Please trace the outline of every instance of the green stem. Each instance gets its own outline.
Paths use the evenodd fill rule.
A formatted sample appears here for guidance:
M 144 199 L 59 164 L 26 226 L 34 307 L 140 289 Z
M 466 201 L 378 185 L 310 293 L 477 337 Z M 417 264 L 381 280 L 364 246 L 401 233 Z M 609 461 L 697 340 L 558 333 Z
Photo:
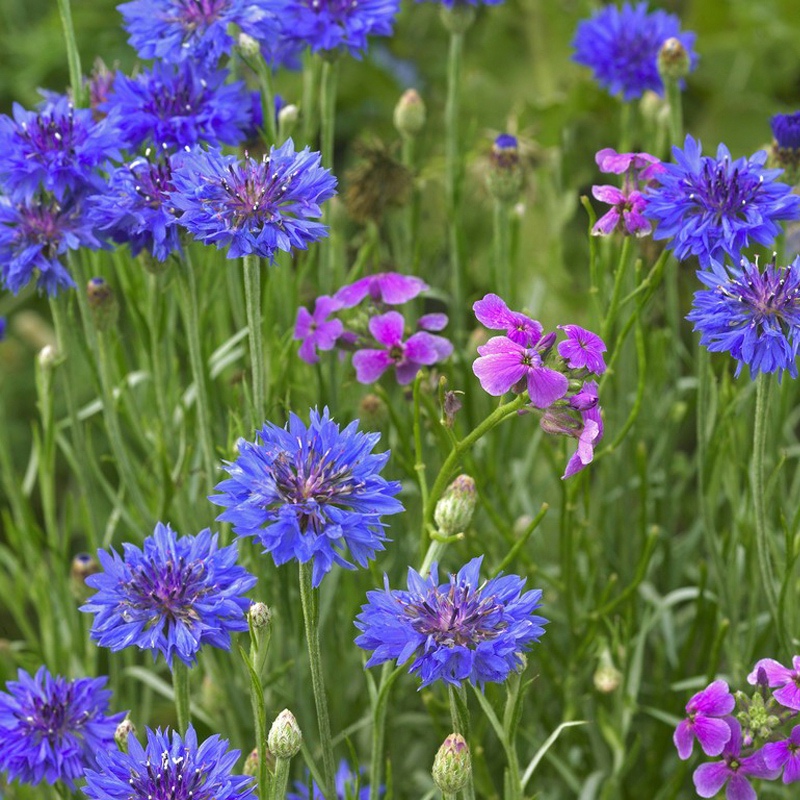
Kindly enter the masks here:
M 334 163 L 335 119 L 336 98 L 338 78 L 338 60 L 331 61 L 325 60 L 322 65 L 320 85 L 320 137 L 322 166 L 333 171 Z M 318 245 L 319 265 L 319 285 L 326 291 L 331 291 L 332 287 L 340 285 L 343 276 L 336 274 L 334 259 L 336 243 L 336 233 L 332 224 L 332 204 L 328 202 L 323 205 L 323 222 L 329 229 L 328 238 L 322 240 Z
M 180 292 L 180 303 L 185 325 L 190 364 L 196 389 L 195 398 L 199 431 L 207 482 L 212 481 L 215 473 L 216 463 L 204 363 L 201 350 L 201 337 L 199 321 L 199 305 L 196 275 L 189 254 L 188 247 L 185 251 L 185 260 L 181 263 L 180 272 L 185 291 Z
M 320 60 L 308 50 L 304 54 L 303 74 L 302 105 L 301 111 L 302 115 L 302 135 L 304 144 L 311 146 L 316 133 L 317 120 L 315 112 L 317 104 L 317 86 L 319 79 Z
M 272 800 L 284 800 L 289 779 L 291 759 L 277 757 L 275 763 L 275 769 L 271 786 L 272 790 L 270 794 Z
M 266 382 L 264 358 L 262 328 L 261 275 L 260 259 L 256 255 L 248 254 L 243 257 L 244 282 L 247 320 L 248 324 L 252 382 L 252 409 L 253 417 L 252 422 L 254 426 L 261 425 L 266 417 Z
M 428 491 L 426 473 L 426 466 L 423 459 L 421 425 L 420 402 L 420 388 L 423 374 L 420 370 L 415 379 L 413 389 L 413 433 L 415 453 L 415 462 L 414 469 L 417 474 L 423 510 L 427 506 L 428 498 Z M 427 536 L 423 527 L 420 552 L 424 549 Z
M 493 428 L 505 419 L 520 410 L 528 401 L 527 392 L 506 403 L 502 404 L 496 409 L 468 434 L 455 445 L 445 460 L 436 478 L 428 496 L 428 500 L 423 512 L 423 526 L 422 541 L 426 541 L 427 533 L 427 527 L 432 523 L 435 506 L 445 489 L 452 474 L 455 470 L 463 453 Z
M 682 102 L 682 94 L 679 80 L 672 78 L 664 77 L 665 92 L 669 111 L 669 121 L 670 145 L 679 147 L 683 145 L 683 125 Z
M 41 424 L 41 437 L 38 441 L 38 476 L 46 536 L 49 548 L 55 553 L 63 551 L 60 545 L 56 511 L 56 475 L 53 374 L 59 354 L 45 360 L 50 363 L 44 363 L 41 357 L 37 358 L 36 371 L 36 383 Z
M 453 732 L 462 735 L 469 746 L 470 732 L 470 724 L 465 685 L 461 684 L 457 687 L 448 684 L 448 694 Z M 472 771 L 470 771 L 467 783 L 461 790 L 464 800 L 475 800 L 475 796 Z
M 177 724 L 181 735 L 185 735 L 191 721 L 190 704 L 189 675 L 189 668 L 181 659 L 177 658 L 173 661 L 172 671 L 172 675 L 175 705 L 177 717 Z
M 626 268 L 631 246 L 631 236 L 625 235 L 623 238 L 623 242 L 619 259 L 614 279 L 614 284 L 611 298 L 609 302 L 608 312 L 603 323 L 601 338 L 605 341 L 607 341 L 613 329 L 620 300 L 623 282 L 623 278 Z
M 274 95 L 272 84 L 272 72 L 270 67 L 262 56 L 258 55 L 255 60 L 255 69 L 261 97 L 262 111 L 264 122 L 264 128 L 269 140 L 267 144 L 279 146 L 275 108 Z
M 325 798 L 334 798 L 335 770 L 329 714 L 322 669 L 319 633 L 319 615 L 318 592 L 312 586 L 312 569 L 311 562 L 299 564 L 299 577 L 301 601 L 314 697 L 317 714 L 323 765 L 323 783 L 320 787 Z
M 58 0 L 58 5 L 66 48 L 73 102 L 76 108 L 84 107 L 84 95 L 85 97 L 80 59 L 71 12 L 70 0 Z
M 372 746 L 370 769 L 370 791 L 369 800 L 377 800 L 380 796 L 380 786 L 382 778 L 382 769 L 384 757 L 386 718 L 390 689 L 399 675 L 405 671 L 403 667 L 398 667 L 392 670 L 390 662 L 383 665 L 377 697 L 373 713 Z
M 619 152 L 622 153 L 628 152 L 631 148 L 632 134 L 632 113 L 631 103 L 622 100 L 620 111 L 620 125 Z
M 511 283 L 512 265 L 510 259 L 510 207 L 508 203 L 495 198 L 494 205 L 494 281 L 498 293 L 507 303 L 512 304 Z

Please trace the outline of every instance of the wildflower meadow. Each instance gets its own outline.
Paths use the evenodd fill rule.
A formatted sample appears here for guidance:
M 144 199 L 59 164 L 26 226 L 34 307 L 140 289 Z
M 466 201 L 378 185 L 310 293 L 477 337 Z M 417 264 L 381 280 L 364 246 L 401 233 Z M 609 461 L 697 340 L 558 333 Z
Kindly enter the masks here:
M 0 34 L 0 797 L 9 800 L 476 800 L 639 800 L 792 798 L 800 785 L 800 22 L 796 0 L 184 0 L 2 0 Z

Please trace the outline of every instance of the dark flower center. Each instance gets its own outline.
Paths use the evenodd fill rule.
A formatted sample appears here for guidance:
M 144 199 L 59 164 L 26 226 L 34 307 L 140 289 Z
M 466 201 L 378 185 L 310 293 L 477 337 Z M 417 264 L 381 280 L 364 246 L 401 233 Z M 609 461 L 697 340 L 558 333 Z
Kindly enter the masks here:
M 23 725 L 43 739 L 47 739 L 51 744 L 55 744 L 67 733 L 78 735 L 83 725 L 90 718 L 90 713 L 86 710 L 76 717 L 73 713 L 72 690 L 69 686 L 60 699 L 54 697 L 45 702 L 39 697 L 31 697 L 33 707 L 27 715 L 19 714 Z
M 304 0 L 309 9 L 316 13 L 328 13 L 336 17 L 349 15 L 358 8 L 358 0 Z
M 56 257 L 62 237 L 61 220 L 61 208 L 58 204 L 48 205 L 41 202 L 19 207 L 21 222 L 17 230 L 15 238 L 18 244 L 28 246 L 33 243 L 41 247 L 43 255 L 48 259 Z
M 267 507 L 275 511 L 288 504 L 295 505 L 301 531 L 319 534 L 327 523 L 324 512 L 326 507 L 348 508 L 350 498 L 362 489 L 364 484 L 353 477 L 351 466 L 337 463 L 336 455 L 329 452 L 322 454 L 310 448 L 292 455 L 286 452 L 280 453 L 274 461 L 272 467 L 278 498 Z
M 155 86 L 153 92 L 148 92 L 149 97 L 144 103 L 144 110 L 162 120 L 166 120 L 176 117 L 188 117 L 193 115 L 197 109 L 203 105 L 205 92 L 207 85 L 206 80 L 200 79 L 200 91 L 198 92 L 193 84 L 181 78 L 178 84 L 170 84 L 164 83 Z
M 471 586 L 451 583 L 446 594 L 442 593 L 438 587 L 431 589 L 425 598 L 409 603 L 403 611 L 411 618 L 412 627 L 419 633 L 434 640 L 439 646 L 474 646 L 481 642 L 495 638 L 507 626 L 503 619 L 503 606 L 496 601 L 495 596 L 482 597 L 480 588 L 474 591 Z
M 162 752 L 160 764 L 154 765 L 149 755 L 144 766 L 144 771 L 140 772 L 132 769 L 129 780 L 131 791 L 131 800 L 215 800 L 220 787 L 216 784 L 206 786 L 206 770 L 201 766 L 194 766 L 187 756 L 172 756 L 168 751 Z
M 73 155 L 76 143 L 76 132 L 74 116 L 74 109 L 70 106 L 67 116 L 46 116 L 41 114 L 37 116 L 32 124 L 25 123 L 21 124 L 20 136 L 30 147 L 41 152 L 60 152 Z
M 222 13 L 226 10 L 229 4 L 229 0 L 179 0 L 176 19 L 189 33 L 207 27 L 221 17 Z
M 760 191 L 763 179 L 741 174 L 738 168 L 734 170 L 732 175 L 728 175 L 728 160 L 726 156 L 720 164 L 710 158 L 704 158 L 702 174 L 689 196 L 698 206 L 698 214 L 704 211 L 712 213 L 716 224 L 721 226 L 723 218 L 742 220 L 746 220 L 745 213 L 749 203 L 755 201 Z
M 299 169 L 287 174 L 280 171 L 270 172 L 270 158 L 265 155 L 260 163 L 247 162 L 243 168 L 229 167 L 230 180 L 224 179 L 220 183 L 230 199 L 234 227 L 241 228 L 252 223 L 269 223 L 282 227 L 283 223 L 278 208 L 289 189 L 292 181 L 298 174 Z
M 161 208 L 174 188 L 172 181 L 172 171 L 168 159 L 154 161 L 149 160 L 149 151 L 142 160 L 138 160 L 127 166 L 134 181 L 134 190 L 146 206 L 156 210 Z
M 771 330 L 780 325 L 793 326 L 800 324 L 800 283 L 791 272 L 792 266 L 788 266 L 784 269 L 776 268 L 774 259 L 762 275 L 755 264 L 747 268 L 741 278 L 732 282 L 728 287 L 721 287 L 722 293 L 745 307 L 754 324 Z

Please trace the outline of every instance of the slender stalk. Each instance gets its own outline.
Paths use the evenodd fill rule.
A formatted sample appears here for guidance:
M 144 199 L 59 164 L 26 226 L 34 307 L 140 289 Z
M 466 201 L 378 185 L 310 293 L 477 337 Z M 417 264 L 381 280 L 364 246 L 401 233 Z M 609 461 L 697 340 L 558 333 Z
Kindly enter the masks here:
M 624 153 L 629 151 L 631 147 L 632 135 L 632 110 L 630 102 L 622 101 L 620 109 L 620 125 L 619 152 Z
M 333 171 L 334 162 L 335 118 L 336 97 L 338 78 L 338 61 L 324 60 L 322 66 L 320 85 L 320 136 L 322 165 Z M 323 205 L 323 223 L 329 227 L 329 236 L 318 244 L 319 266 L 319 285 L 326 291 L 330 291 L 335 286 L 339 285 L 343 276 L 337 275 L 335 261 L 336 233 L 332 225 L 332 205 L 329 201 Z
M 254 426 L 260 425 L 266 417 L 266 380 L 265 371 L 262 328 L 261 275 L 260 259 L 251 253 L 243 257 L 244 283 L 245 290 L 246 312 L 248 324 L 252 382 L 252 409 L 253 417 L 252 421 Z
M 259 54 L 254 60 L 254 65 L 261 97 L 263 122 L 265 131 L 268 138 L 268 144 L 279 145 L 275 107 L 274 93 L 272 83 L 272 70 L 263 57 Z
M 624 275 L 629 257 L 631 245 L 631 236 L 623 236 L 623 242 L 614 278 L 614 283 L 611 297 L 609 302 L 608 311 L 604 320 L 603 324 L 601 337 L 604 341 L 608 341 L 608 336 L 612 333 L 620 301 Z
M 418 477 L 422 507 L 426 509 L 428 498 L 428 491 L 426 473 L 426 466 L 423 459 L 421 425 L 420 402 L 420 387 L 422 380 L 422 371 L 419 371 L 415 379 L 413 389 L 413 431 L 415 455 L 415 463 L 414 468 Z M 423 528 L 421 547 L 421 552 L 425 544 L 426 534 Z
M 271 784 L 271 791 L 269 797 L 273 800 L 284 800 L 289 779 L 291 759 L 277 757 L 275 761 L 275 769 Z
M 189 669 L 185 663 L 177 658 L 172 665 L 172 674 L 174 697 L 177 719 L 178 728 L 182 736 L 185 734 L 191 721 L 190 704 L 189 675 Z
M 683 124 L 682 101 L 682 94 L 679 80 L 674 78 L 664 77 L 665 92 L 669 111 L 669 123 L 670 145 L 680 147 L 683 143 Z
M 317 715 L 323 766 L 323 783 L 320 787 L 325 798 L 334 798 L 335 770 L 329 714 L 322 669 L 319 635 L 319 616 L 318 593 L 312 586 L 312 569 L 311 562 L 299 564 L 299 577 L 301 601 L 314 697 Z
M 468 744 L 470 736 L 470 724 L 465 685 L 461 684 L 456 688 L 452 685 L 448 685 L 448 694 L 453 732 L 461 734 Z M 467 783 L 461 790 L 464 800 L 475 800 L 475 796 L 472 772 L 470 771 Z
M 53 374 L 57 359 L 61 356 L 57 355 L 38 357 L 36 367 L 36 384 L 38 399 L 37 403 L 41 422 L 41 438 L 37 437 L 39 485 L 44 519 L 44 525 L 49 548 L 54 552 L 61 552 L 56 511 L 56 476 Z
M 196 275 L 189 254 L 189 248 L 185 248 L 185 259 L 180 266 L 180 274 L 185 291 L 180 292 L 180 304 L 186 330 L 190 364 L 196 391 L 195 396 L 198 426 L 207 482 L 212 481 L 216 466 L 216 462 L 209 406 L 206 372 L 201 350 L 201 338 L 199 320 L 199 302 Z
M 65 41 L 73 103 L 78 108 L 85 106 L 84 100 L 85 96 L 80 59 L 71 12 L 70 0 L 57 0 Z
M 303 74 L 302 105 L 302 135 L 304 144 L 311 145 L 316 133 L 317 121 L 315 112 L 317 104 L 317 87 L 319 80 L 320 60 L 308 50 L 304 53 Z
M 380 789 L 384 756 L 386 719 L 390 689 L 399 675 L 406 670 L 402 667 L 398 667 L 392 670 L 390 662 L 385 662 L 382 669 L 378 693 L 373 712 L 372 745 L 370 768 L 370 791 L 369 800 L 378 800 L 381 794 Z
M 498 290 L 498 294 L 512 305 L 513 298 L 511 294 L 511 282 L 512 266 L 510 258 L 510 204 L 500 199 L 494 199 L 494 229 L 493 233 L 494 257 L 494 283 Z

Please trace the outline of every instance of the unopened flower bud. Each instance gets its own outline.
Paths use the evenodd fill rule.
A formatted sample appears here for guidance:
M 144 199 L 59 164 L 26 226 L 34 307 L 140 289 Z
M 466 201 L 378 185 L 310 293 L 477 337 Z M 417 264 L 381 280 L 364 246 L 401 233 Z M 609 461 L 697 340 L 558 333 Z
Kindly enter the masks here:
M 245 776 L 254 777 L 258 777 L 259 758 L 257 749 L 253 749 L 247 757 L 246 757 L 243 768 L 243 773 Z
M 476 14 L 476 9 L 473 5 L 459 3 L 455 3 L 451 6 L 442 6 L 440 13 L 441 21 L 448 32 L 456 34 L 462 34 L 467 31 L 474 21 Z
M 490 167 L 487 177 L 487 187 L 494 198 L 506 203 L 513 202 L 518 196 L 523 184 L 524 175 L 520 161 L 518 142 L 515 136 L 507 134 L 502 134 L 495 139 L 492 147 L 490 157 Z
M 278 128 L 279 140 L 282 142 L 289 138 L 293 132 L 299 117 L 299 109 L 297 105 L 292 104 L 288 104 L 280 108 L 277 116 L 278 122 Z
M 46 345 L 39 351 L 38 358 L 38 362 L 40 367 L 45 370 L 51 369 L 59 363 L 60 357 L 59 353 L 56 347 L 52 345 Z
M 439 789 L 446 795 L 452 795 L 464 788 L 470 779 L 471 771 L 471 758 L 468 745 L 462 735 L 454 733 L 448 736 L 436 754 L 432 770 L 433 779 Z
M 246 59 L 250 59 L 258 57 L 260 54 L 260 44 L 255 38 L 241 31 L 238 36 L 238 48 L 242 55 Z
M 158 275 L 166 272 L 171 267 L 171 260 L 167 259 L 162 261 L 158 259 L 146 250 L 142 250 L 137 257 L 139 262 L 146 271 L 153 275 Z
M 118 315 L 118 305 L 113 290 L 102 278 L 96 277 L 90 280 L 87 285 L 87 300 L 95 325 L 99 331 L 107 331 L 116 323 Z
M 657 63 L 659 73 L 663 79 L 681 80 L 687 76 L 691 67 L 691 59 L 683 43 L 677 37 L 669 37 L 662 45 L 659 51 Z
M 89 597 L 90 590 L 85 583 L 85 579 L 91 575 L 100 572 L 100 566 L 96 558 L 87 553 L 80 553 L 73 558 L 70 567 L 70 581 L 72 594 L 77 598 L 83 601 Z
M 456 535 L 465 531 L 471 522 L 477 502 L 477 494 L 475 482 L 469 475 L 460 475 L 451 483 L 437 503 L 434 512 L 434 519 L 441 534 L 448 536 Z
M 248 612 L 248 618 L 249 624 L 252 629 L 257 631 L 266 628 L 270 625 L 272 617 L 272 612 L 266 604 L 261 602 L 255 602 L 250 605 Z
M 128 740 L 131 735 L 135 736 L 136 732 L 134 725 L 128 717 L 118 724 L 114 734 L 114 741 L 121 752 L 128 753 Z
M 284 709 L 278 716 L 273 723 L 268 734 L 267 742 L 269 750 L 278 758 L 291 759 L 301 750 L 302 734 L 295 718 L 291 711 Z
M 614 665 L 610 653 L 607 648 L 600 653 L 600 663 L 593 676 L 593 681 L 596 689 L 600 692 L 605 694 L 609 694 L 615 691 L 620 686 L 622 678 L 621 672 Z
M 408 138 L 413 138 L 420 133 L 425 124 L 426 118 L 426 108 L 424 102 L 416 89 L 410 88 L 403 93 L 395 107 L 393 115 L 394 126 L 401 135 Z

